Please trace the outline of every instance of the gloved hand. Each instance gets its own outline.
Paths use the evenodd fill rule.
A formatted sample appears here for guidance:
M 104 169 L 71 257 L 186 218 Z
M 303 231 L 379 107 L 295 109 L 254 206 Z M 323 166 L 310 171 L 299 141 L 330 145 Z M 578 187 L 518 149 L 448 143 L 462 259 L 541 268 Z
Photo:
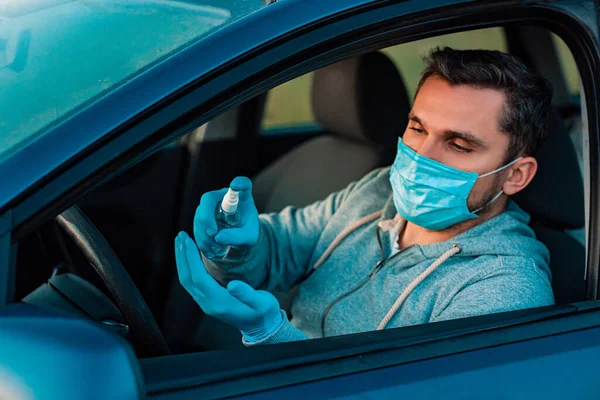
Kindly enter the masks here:
M 210 257 L 214 251 L 219 250 L 219 244 L 240 246 L 241 245 L 251 246 L 257 242 L 259 235 L 260 227 L 258 213 L 252 197 L 252 183 L 250 179 L 246 177 L 237 177 L 231 182 L 230 187 L 234 190 L 239 191 L 239 200 L 238 209 L 240 213 L 241 220 L 238 226 L 234 228 L 225 229 L 218 231 L 215 215 L 217 206 L 227 192 L 227 188 L 222 189 L 205 193 L 202 197 L 200 203 L 196 211 L 194 221 L 194 235 L 197 246 L 204 254 Z
M 280 325 L 283 318 L 277 299 L 268 292 L 254 289 L 243 281 L 231 281 L 226 289 L 219 285 L 206 270 L 194 241 L 184 232 L 180 232 L 175 241 L 176 262 L 180 281 L 182 285 L 194 299 L 206 314 L 218 319 L 240 330 L 247 342 L 255 342 L 265 338 L 275 331 Z

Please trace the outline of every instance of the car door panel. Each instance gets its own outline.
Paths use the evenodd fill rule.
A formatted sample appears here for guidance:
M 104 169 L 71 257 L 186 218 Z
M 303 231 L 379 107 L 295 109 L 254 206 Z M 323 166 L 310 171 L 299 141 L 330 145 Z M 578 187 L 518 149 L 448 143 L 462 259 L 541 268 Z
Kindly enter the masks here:
M 312 397 L 336 399 L 395 399 L 400 398 L 443 399 L 529 399 L 533 398 L 554 399 L 592 399 L 597 397 L 600 387 L 594 368 L 600 355 L 599 328 L 469 352 L 355 374 L 348 375 L 234 398 L 251 400 L 258 399 L 305 398 Z
M 319 385 L 347 376 L 357 383 L 352 386 L 358 394 L 382 387 L 392 387 L 398 396 L 414 382 L 425 379 L 434 380 L 455 374 L 476 373 L 480 369 L 489 371 L 511 363 L 527 363 L 529 358 L 534 359 L 567 353 L 581 345 L 587 349 L 597 349 L 598 341 L 594 339 L 600 324 L 600 315 L 595 301 L 575 305 L 550 307 L 517 311 L 367 333 L 249 348 L 244 351 L 234 350 L 189 354 L 185 357 L 172 357 L 159 360 L 142 360 L 141 365 L 150 398 L 168 399 L 189 398 L 216 398 L 255 394 L 268 395 L 270 391 L 288 396 L 295 389 L 303 396 Z M 371 385 L 373 374 L 386 369 L 400 371 L 386 376 L 387 384 Z M 414 365 L 426 365 L 424 374 L 410 372 Z M 446 367 L 454 357 L 459 357 L 456 367 Z M 311 392 L 325 398 L 327 393 L 319 389 Z M 592 350 L 586 362 L 594 359 L 596 350 Z M 561 337 L 559 341 L 546 341 L 552 337 Z M 474 356 L 466 359 L 460 358 L 464 354 Z M 494 348 L 503 350 L 498 352 L 485 350 Z M 479 393 L 472 398 L 486 397 Z M 341 384 L 337 394 L 346 386 Z M 579 364 L 570 368 L 579 369 Z M 569 336 L 578 332 L 582 335 Z

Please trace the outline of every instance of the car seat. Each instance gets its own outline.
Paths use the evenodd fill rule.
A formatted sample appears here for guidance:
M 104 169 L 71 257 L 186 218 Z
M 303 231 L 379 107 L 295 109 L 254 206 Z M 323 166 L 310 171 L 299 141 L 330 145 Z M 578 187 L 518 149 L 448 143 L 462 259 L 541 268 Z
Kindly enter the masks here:
M 552 274 L 552 285 L 556 303 L 561 304 L 585 300 L 585 282 L 584 278 L 586 257 L 584 245 L 566 231 L 585 228 L 585 221 L 583 180 L 575 148 L 557 111 L 553 110 L 550 115 L 548 126 L 548 137 L 536 157 L 539 165 L 536 175 L 527 188 L 513 197 L 516 202 L 531 215 L 531 225 L 538 239 L 548 247 L 551 256 L 550 267 Z
M 404 83 L 393 62 L 382 53 L 372 52 L 328 66 L 315 72 L 311 92 L 312 109 L 316 119 L 326 134 L 310 140 L 283 155 L 253 178 L 253 194 L 259 212 L 276 212 L 288 205 L 302 207 L 324 198 L 331 193 L 342 189 L 351 182 L 361 178 L 376 167 L 391 164 L 396 152 L 397 139 L 405 130 L 410 109 L 410 103 Z

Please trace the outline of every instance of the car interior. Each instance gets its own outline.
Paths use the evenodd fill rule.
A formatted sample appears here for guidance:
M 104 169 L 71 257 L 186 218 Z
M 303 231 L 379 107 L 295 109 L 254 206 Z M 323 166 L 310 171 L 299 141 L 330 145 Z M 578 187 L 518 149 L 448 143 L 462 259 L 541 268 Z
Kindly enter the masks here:
M 244 175 L 253 179 L 253 193 L 259 212 L 277 212 L 287 206 L 302 207 L 322 199 L 376 168 L 391 165 L 395 156 L 397 138 L 404 132 L 421 66 L 419 58 L 435 46 L 500 49 L 518 56 L 531 68 L 553 82 L 555 94 L 547 141 L 538 155 L 539 171 L 528 188 L 513 199 L 531 215 L 531 225 L 537 236 L 550 250 L 554 293 L 557 305 L 585 300 L 586 238 L 584 128 L 577 70 L 568 48 L 556 35 L 541 27 L 507 26 L 463 32 L 401 44 L 340 61 L 272 89 L 230 109 L 167 146 L 79 200 L 77 205 L 111 246 L 147 303 L 172 353 L 177 354 L 218 349 L 243 347 L 239 332 L 203 314 L 201 310 L 180 285 L 176 271 L 173 244 L 177 232 L 183 230 L 191 234 L 195 210 L 204 192 L 226 187 L 235 176 Z M 49 278 L 71 270 L 69 264 L 84 263 L 55 222 L 51 221 L 20 241 L 17 256 L 16 299 L 26 302 L 65 310 L 65 306 L 36 294 Z M 74 308 L 93 318 L 99 307 L 94 302 L 66 289 L 62 294 Z M 110 297 L 101 279 L 91 269 L 77 268 L 78 275 Z M 293 292 L 277 294 L 284 309 L 289 310 Z M 127 329 L 121 324 L 112 324 L 117 333 L 127 335 Z

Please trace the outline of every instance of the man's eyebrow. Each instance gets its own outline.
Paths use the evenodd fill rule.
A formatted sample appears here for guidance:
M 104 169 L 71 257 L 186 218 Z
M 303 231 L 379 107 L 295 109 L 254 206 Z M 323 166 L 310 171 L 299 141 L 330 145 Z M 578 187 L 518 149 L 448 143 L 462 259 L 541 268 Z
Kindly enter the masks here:
M 408 115 L 409 120 L 411 120 L 418 123 L 422 125 L 422 123 L 420 119 L 411 111 Z
M 487 146 L 485 142 L 479 138 L 475 134 L 468 132 L 460 132 L 449 130 L 447 130 L 443 133 L 447 136 L 451 138 L 458 138 L 466 141 L 478 147 L 487 148 Z M 418 116 L 416 116 L 412 111 L 408 114 L 409 119 L 422 125 L 424 125 Z
M 472 144 L 483 148 L 487 148 L 487 147 L 486 143 L 475 135 L 471 133 L 467 132 L 460 132 L 449 130 L 448 130 L 444 132 L 446 136 L 448 136 L 451 138 L 458 138 L 466 141 Z

